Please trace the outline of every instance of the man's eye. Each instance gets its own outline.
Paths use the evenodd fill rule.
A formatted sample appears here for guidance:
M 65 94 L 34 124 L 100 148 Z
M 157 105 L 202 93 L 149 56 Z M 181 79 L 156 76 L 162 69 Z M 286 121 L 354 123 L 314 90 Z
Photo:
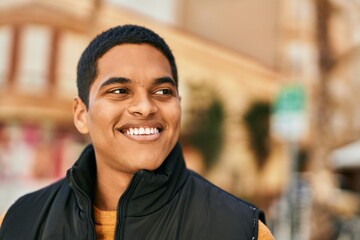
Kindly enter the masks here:
M 155 93 L 159 95 L 169 95 L 173 94 L 173 91 L 169 89 L 161 89 L 155 92 Z
M 126 94 L 127 92 L 127 90 L 125 89 L 114 89 L 116 90 L 112 90 L 111 93 L 120 94 Z

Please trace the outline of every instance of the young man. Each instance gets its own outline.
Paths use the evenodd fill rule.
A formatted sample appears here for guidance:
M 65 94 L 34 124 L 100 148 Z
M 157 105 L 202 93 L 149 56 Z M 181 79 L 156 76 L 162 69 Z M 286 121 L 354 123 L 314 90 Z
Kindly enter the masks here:
M 108 29 L 96 37 L 85 50 L 80 59 L 77 72 L 78 97 L 73 100 L 74 123 L 79 132 L 90 135 L 91 143 L 84 150 L 65 178 L 45 188 L 21 198 L 7 211 L 0 230 L 0 239 L 142 239 L 182 239 L 186 240 L 193 239 L 273 239 L 271 233 L 263 223 L 265 217 L 259 209 L 227 193 L 208 182 L 195 173 L 186 169 L 181 148 L 178 142 L 181 114 L 177 72 L 175 61 L 171 51 L 162 38 L 150 30 L 139 26 L 126 25 Z

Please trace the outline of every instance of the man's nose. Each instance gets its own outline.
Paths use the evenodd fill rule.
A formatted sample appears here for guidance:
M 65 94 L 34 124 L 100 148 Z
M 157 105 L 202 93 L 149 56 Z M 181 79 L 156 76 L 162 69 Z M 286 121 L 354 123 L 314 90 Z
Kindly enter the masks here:
M 147 117 L 157 112 L 158 110 L 157 106 L 155 104 L 151 98 L 148 93 L 136 93 L 138 94 L 134 94 L 133 99 L 127 109 L 130 114 L 145 117 Z

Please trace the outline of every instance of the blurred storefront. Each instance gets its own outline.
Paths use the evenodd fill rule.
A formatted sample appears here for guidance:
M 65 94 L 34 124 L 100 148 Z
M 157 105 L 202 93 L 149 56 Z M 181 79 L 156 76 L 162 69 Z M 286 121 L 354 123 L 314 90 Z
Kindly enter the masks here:
M 0 208 L 3 212 L 17 197 L 27 192 L 34 190 L 63 176 L 77 155 L 87 139 L 77 134 L 73 126 L 71 108 L 72 98 L 76 93 L 74 86 L 75 72 L 75 66 L 77 59 L 80 55 L 80 49 L 86 45 L 88 38 L 85 34 L 88 23 L 92 16 L 91 11 L 77 2 L 80 12 L 73 12 L 65 2 L 61 4 L 50 3 L 49 1 L 1 1 L 0 8 L 0 140 Z M 83 16 L 81 12 L 87 13 Z
M 359 193 L 343 191 L 338 169 L 329 160 L 336 150 L 360 138 L 359 117 L 359 107 L 357 103 L 357 92 L 359 88 L 358 71 L 360 62 L 358 57 L 359 37 L 360 10 L 358 1 L 328 0 L 282 0 L 280 5 L 282 10 L 281 15 L 280 61 L 281 73 L 289 79 L 302 85 L 306 88 L 308 129 L 301 140 L 296 143 L 306 154 L 306 161 L 298 163 L 302 166 L 294 170 L 301 182 L 305 182 L 310 188 L 309 192 L 311 211 L 307 219 L 303 219 L 302 225 L 307 225 L 306 231 L 300 227 L 299 239 L 355 239 L 359 238 L 358 232 L 353 230 L 359 228 L 359 221 L 353 221 L 345 227 L 352 226 L 353 233 L 339 234 L 343 225 L 339 223 L 350 216 L 359 213 Z M 343 151 L 340 162 L 345 162 L 350 155 Z

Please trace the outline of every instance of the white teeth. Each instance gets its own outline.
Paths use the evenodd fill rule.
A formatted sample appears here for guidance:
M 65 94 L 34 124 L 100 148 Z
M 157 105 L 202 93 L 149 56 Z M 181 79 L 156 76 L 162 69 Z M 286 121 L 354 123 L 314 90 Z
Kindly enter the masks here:
M 131 128 L 126 131 L 126 134 L 129 135 L 148 135 L 159 134 L 159 130 L 156 128 L 145 128 L 142 127 L 138 128 Z
M 145 129 L 141 127 L 139 130 L 139 134 L 142 134 L 140 135 L 145 134 Z

